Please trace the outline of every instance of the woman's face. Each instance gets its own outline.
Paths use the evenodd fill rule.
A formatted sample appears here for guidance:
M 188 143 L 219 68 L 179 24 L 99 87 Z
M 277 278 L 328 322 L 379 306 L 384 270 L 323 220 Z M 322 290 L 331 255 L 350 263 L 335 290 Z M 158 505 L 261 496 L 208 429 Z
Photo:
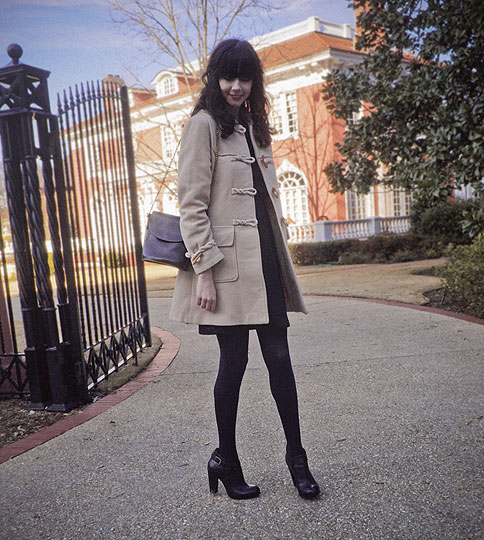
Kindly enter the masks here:
M 223 77 L 219 79 L 219 83 L 222 94 L 227 103 L 238 112 L 240 107 L 250 95 L 252 84 L 252 80 L 240 78 L 227 78 Z

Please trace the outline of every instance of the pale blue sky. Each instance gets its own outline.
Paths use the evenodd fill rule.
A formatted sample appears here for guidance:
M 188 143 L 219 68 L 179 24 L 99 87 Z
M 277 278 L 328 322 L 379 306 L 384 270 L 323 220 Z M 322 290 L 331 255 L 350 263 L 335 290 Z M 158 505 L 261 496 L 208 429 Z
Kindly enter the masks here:
M 133 71 L 144 84 L 149 86 L 151 80 L 161 68 L 137 49 L 139 42 L 112 22 L 107 0 L 0 0 L 0 67 L 11 61 L 5 52 L 9 43 L 20 43 L 24 51 L 22 59 L 24 63 L 50 70 L 49 86 L 52 103 L 57 92 L 71 85 L 85 81 L 101 79 L 108 73 L 121 75 L 128 84 L 135 84 L 135 79 L 128 71 Z M 286 10 L 253 21 L 255 27 L 239 29 L 237 37 L 249 39 L 256 34 L 260 34 L 299 22 L 313 15 L 329 22 L 354 24 L 353 12 L 348 6 L 348 0 L 286 0 Z

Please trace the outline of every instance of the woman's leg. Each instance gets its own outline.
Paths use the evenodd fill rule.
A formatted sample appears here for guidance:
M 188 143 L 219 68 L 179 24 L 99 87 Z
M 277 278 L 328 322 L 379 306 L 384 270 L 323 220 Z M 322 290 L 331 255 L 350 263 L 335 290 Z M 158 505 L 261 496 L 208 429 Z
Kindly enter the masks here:
M 275 400 L 282 423 L 287 442 L 287 455 L 296 456 L 304 452 L 301 441 L 297 393 L 295 380 L 290 357 L 287 336 L 287 328 L 272 329 L 268 328 L 257 329 L 259 341 L 264 360 L 269 372 L 270 386 L 272 394 Z
M 241 382 L 245 372 L 248 360 L 248 353 L 249 331 L 245 330 L 228 335 L 217 335 L 220 349 L 220 361 L 218 375 L 215 383 L 214 392 L 215 409 L 219 438 L 219 451 L 229 461 L 238 459 L 236 447 L 236 420 Z

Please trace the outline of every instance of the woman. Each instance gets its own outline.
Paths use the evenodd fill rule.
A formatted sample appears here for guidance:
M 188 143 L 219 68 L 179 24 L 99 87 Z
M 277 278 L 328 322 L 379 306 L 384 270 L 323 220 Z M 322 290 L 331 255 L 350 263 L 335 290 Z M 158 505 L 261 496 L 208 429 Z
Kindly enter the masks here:
M 248 359 L 249 330 L 256 329 L 264 359 L 269 372 L 271 391 L 275 399 L 287 440 L 286 461 L 293 481 L 302 497 L 311 498 L 319 494 L 319 487 L 308 468 L 307 457 L 301 442 L 296 387 L 287 343 L 288 311 L 307 312 L 300 293 L 287 246 L 287 226 L 282 215 L 275 169 L 270 147 L 271 139 L 261 63 L 254 49 L 247 41 L 229 39 L 220 43 L 214 50 L 203 78 L 205 86 L 191 116 L 183 130 L 179 159 L 178 192 L 182 235 L 192 264 L 189 271 L 178 273 L 170 316 L 173 320 L 198 324 L 200 334 L 216 334 L 220 349 L 220 364 L 214 390 L 215 408 L 220 445 L 213 453 L 208 464 L 210 491 L 217 492 L 219 479 L 223 483 L 229 496 L 236 499 L 248 499 L 259 495 L 260 489 L 245 482 L 236 448 L 235 429 L 240 387 Z

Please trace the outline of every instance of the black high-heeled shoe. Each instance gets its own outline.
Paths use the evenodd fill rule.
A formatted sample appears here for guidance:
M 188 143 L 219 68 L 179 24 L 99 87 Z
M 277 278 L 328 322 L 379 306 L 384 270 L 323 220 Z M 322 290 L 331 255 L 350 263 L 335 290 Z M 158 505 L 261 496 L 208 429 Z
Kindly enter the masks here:
M 248 499 L 257 497 L 260 493 L 259 487 L 254 485 L 248 485 L 245 481 L 239 460 L 231 462 L 229 462 L 220 454 L 218 448 L 213 452 L 208 464 L 208 474 L 210 490 L 213 493 L 217 493 L 219 479 L 223 484 L 229 497 L 236 499 Z
M 309 469 L 306 452 L 290 458 L 286 453 L 286 462 L 288 467 L 294 484 L 298 491 L 300 496 L 304 498 L 314 498 L 320 494 L 320 490 L 319 486 L 312 475 Z

